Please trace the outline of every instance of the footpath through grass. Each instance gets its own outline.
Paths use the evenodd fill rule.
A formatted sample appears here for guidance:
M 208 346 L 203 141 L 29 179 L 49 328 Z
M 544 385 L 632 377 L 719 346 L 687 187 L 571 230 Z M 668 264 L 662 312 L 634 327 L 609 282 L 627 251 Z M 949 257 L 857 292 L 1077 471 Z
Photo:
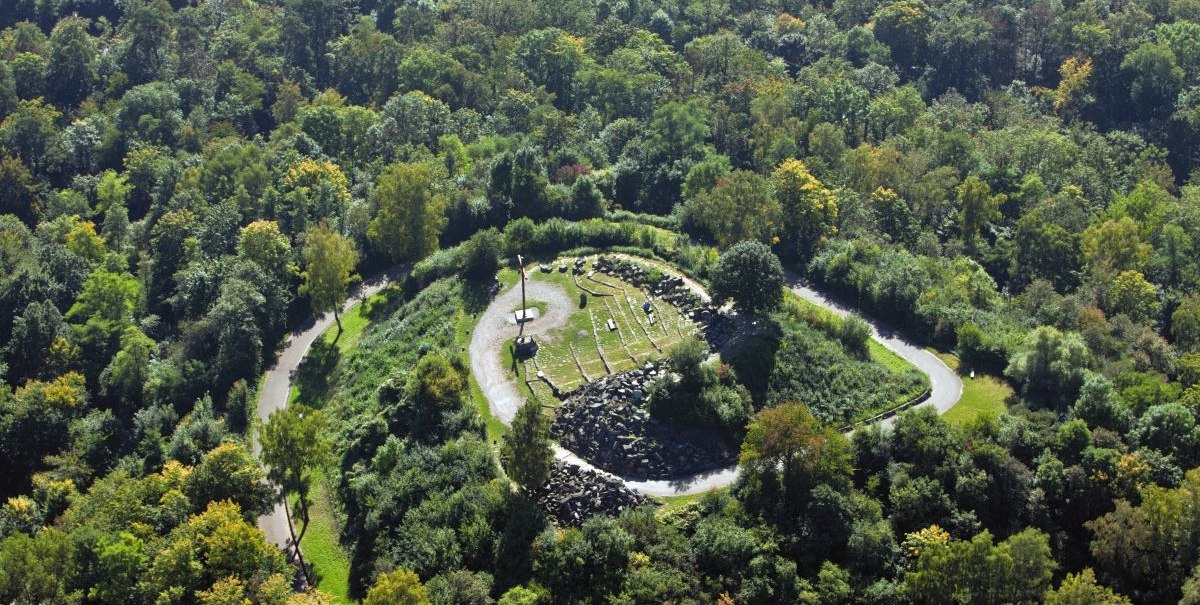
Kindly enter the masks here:
M 317 408 L 323 407 L 330 394 L 334 372 L 340 360 L 360 343 L 380 308 L 393 304 L 397 291 L 386 289 L 346 312 L 342 318 L 343 331 L 336 341 L 337 329 L 335 325 L 326 330 L 309 351 L 299 369 L 291 390 L 289 403 L 298 401 Z M 336 602 L 348 605 L 355 602 L 349 597 L 350 558 L 340 543 L 340 524 L 326 475 L 320 474 L 314 480 L 310 526 L 301 544 L 306 561 L 312 565 L 319 577 L 319 588 L 333 597 Z M 498 445 L 507 428 L 490 413 L 487 401 L 472 374 L 470 378 L 470 394 L 480 415 L 486 422 L 488 443 Z M 453 319 L 455 349 L 465 354 L 478 316 L 460 307 Z
M 326 476 L 322 473 L 314 477 L 312 497 L 313 501 L 310 511 L 310 523 L 301 542 L 301 550 L 306 562 L 312 569 L 317 579 L 320 590 L 328 594 L 337 603 L 349 605 L 355 602 L 348 596 L 349 586 L 350 559 L 341 546 L 339 539 L 339 526 L 331 494 L 329 490 Z M 296 502 L 292 501 L 292 511 L 296 510 Z
M 346 311 L 341 318 L 343 330 L 339 337 L 336 323 L 325 331 L 315 342 L 298 369 L 290 390 L 289 405 L 299 402 L 312 407 L 322 408 L 329 393 L 332 375 L 341 357 L 358 344 L 371 321 L 370 315 L 374 306 L 387 303 L 396 292 L 386 289 Z M 301 543 L 301 549 L 306 561 L 316 573 L 320 590 L 328 594 L 338 603 L 348 605 L 356 602 L 349 597 L 350 560 L 339 540 L 340 526 L 326 476 L 322 471 L 314 477 L 312 488 L 313 503 L 310 512 L 310 524 Z M 293 500 L 292 511 L 297 510 Z
M 343 331 L 336 341 L 337 327 L 332 325 L 313 345 L 299 369 L 288 402 L 300 402 L 315 407 L 323 407 L 330 395 L 339 362 L 359 346 L 376 316 L 375 307 L 387 307 L 397 292 L 386 290 L 347 311 L 342 317 Z M 348 595 L 349 559 L 339 540 L 340 525 L 325 476 L 319 476 L 314 484 L 312 519 L 301 548 L 320 576 L 319 588 L 334 597 L 338 603 L 353 603 Z M 658 354 L 635 321 L 641 320 L 621 294 L 607 299 L 609 306 L 603 304 L 603 298 L 590 297 L 588 309 L 617 321 L 621 333 L 599 330 L 606 358 L 611 353 L 614 360 L 625 354 L 624 360 L 632 365 L 633 361 L 617 336 L 626 336 L 629 344 L 638 344 L 634 355 L 654 356 Z M 576 349 L 586 370 L 602 374 L 588 315 L 577 313 L 582 323 L 567 326 L 553 334 L 547 345 L 560 344 L 578 339 Z M 475 378 L 470 376 L 471 395 L 481 418 L 485 420 L 488 443 L 499 444 L 507 428 L 492 414 Z M 460 307 L 452 320 L 454 349 L 465 354 L 479 315 Z M 897 374 L 912 368 L 906 361 L 872 339 L 869 343 L 870 360 Z M 581 381 L 575 361 L 564 357 L 550 373 L 564 382 Z M 556 272 L 543 274 L 533 266 L 530 272 L 531 278 L 560 283 L 570 293 L 579 294 L 571 276 Z M 661 498 L 665 510 L 669 511 L 700 500 L 704 494 Z M 500 279 L 506 288 L 519 280 L 515 270 L 505 269 L 500 272 Z M 656 338 L 663 337 L 662 348 L 680 338 L 677 329 L 666 333 L 652 332 Z M 681 319 L 673 308 L 665 309 L 670 328 Z M 814 313 L 829 313 L 822 308 L 803 301 L 814 309 Z M 588 282 L 589 289 L 601 290 L 604 286 Z M 645 324 L 646 329 L 663 330 L 662 326 Z M 615 283 L 615 278 L 602 275 L 601 280 Z M 985 392 L 979 395 L 979 401 L 990 401 Z M 591 344 L 590 355 L 584 351 L 583 343 Z M 530 301 L 542 311 L 538 301 Z M 564 347 L 564 352 L 569 356 L 570 347 Z M 999 406 L 1003 409 L 1003 394 Z
M 336 323 L 329 328 L 315 341 L 298 369 L 290 389 L 288 405 L 298 401 L 312 407 L 319 407 L 327 396 L 330 385 L 330 380 L 340 358 L 352 349 L 361 341 L 364 331 L 371 322 L 371 309 L 377 305 L 386 304 L 395 293 L 390 289 L 385 289 L 351 308 L 341 316 L 343 331 L 339 337 Z
M 960 373 L 963 383 L 963 393 L 960 401 L 943 415 L 944 419 L 949 423 L 961 426 L 981 416 L 998 416 L 1006 410 L 1008 400 L 1015 396 L 1011 386 L 1001 378 L 987 374 L 976 373 L 975 378 Z M 959 372 L 960 363 L 958 357 L 952 354 L 934 351 L 952 370 Z

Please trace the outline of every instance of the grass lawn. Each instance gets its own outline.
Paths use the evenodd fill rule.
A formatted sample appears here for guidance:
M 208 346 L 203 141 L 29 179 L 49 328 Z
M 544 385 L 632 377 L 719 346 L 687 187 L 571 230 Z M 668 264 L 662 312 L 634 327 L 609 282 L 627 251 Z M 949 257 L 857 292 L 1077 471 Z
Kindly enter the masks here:
M 617 278 L 605 275 L 595 275 L 594 279 L 554 270 L 545 274 L 534 266 L 528 271 L 529 281 L 551 283 L 562 287 L 574 301 L 589 290 L 586 306 L 575 309 L 564 325 L 540 337 L 538 355 L 526 363 L 529 375 L 541 370 L 551 382 L 565 392 L 608 374 L 634 369 L 651 360 L 660 358 L 684 337 L 697 329 L 690 321 L 685 320 L 676 308 L 662 300 L 655 300 L 654 324 L 640 306 L 647 296 L 642 290 Z M 552 403 L 549 386 L 535 382 L 530 383 L 533 394 L 546 403 Z M 503 367 L 513 368 L 511 351 L 503 351 Z M 516 364 L 513 378 L 523 378 L 527 375 L 521 364 Z M 545 302 L 531 298 L 529 304 L 545 311 Z M 570 259 L 548 262 L 549 266 L 556 268 L 561 261 L 571 265 Z M 609 331 L 606 324 L 611 319 L 617 328 Z M 509 277 L 502 275 L 501 282 L 506 283 Z
M 350 562 L 338 539 L 339 531 L 331 496 L 327 488 L 327 478 L 323 475 L 315 477 L 313 488 L 313 503 L 310 512 L 310 524 L 301 543 L 301 548 L 306 563 L 310 565 L 318 579 L 318 587 L 333 598 L 335 602 L 349 605 L 355 602 L 348 596 L 349 566 Z M 291 510 L 297 510 L 294 501 Z
M 393 293 L 390 289 L 385 289 L 353 307 L 341 316 L 342 334 L 338 336 L 336 323 L 324 332 L 307 354 L 290 389 L 289 398 L 289 405 L 298 401 L 312 407 L 321 407 L 321 403 L 328 394 L 326 390 L 328 385 L 325 380 L 337 365 L 337 360 L 360 343 L 365 330 L 372 320 L 370 316 L 374 307 L 388 302 Z
M 914 367 L 901 357 L 874 339 L 868 340 L 868 348 L 871 360 L 882 365 L 892 371 L 898 373 Z
M 364 330 L 370 322 L 366 312 L 371 301 L 369 299 L 366 304 L 359 304 L 352 308 L 341 317 L 343 329 L 341 336 L 337 338 L 336 345 L 341 352 L 346 352 L 355 346 L 361 339 Z M 325 342 L 334 344 L 334 339 L 337 335 L 337 328 L 336 323 L 331 330 L 327 330 L 322 336 Z
M 964 374 L 962 378 L 964 387 L 962 397 L 958 403 L 944 414 L 945 420 L 951 424 L 962 425 L 982 415 L 996 416 L 1005 411 L 1008 399 L 1014 396 L 1013 388 L 1003 379 L 991 375 L 977 373 L 974 379 Z M 957 372 L 959 368 L 959 361 L 956 356 L 948 353 L 935 352 L 947 365 Z
M 659 511 L 661 513 L 668 513 L 685 507 L 691 504 L 699 502 L 710 492 L 702 492 L 700 493 L 674 496 L 664 496 L 657 498 L 661 505 Z M 722 487 L 711 491 L 722 492 L 727 491 L 730 487 Z

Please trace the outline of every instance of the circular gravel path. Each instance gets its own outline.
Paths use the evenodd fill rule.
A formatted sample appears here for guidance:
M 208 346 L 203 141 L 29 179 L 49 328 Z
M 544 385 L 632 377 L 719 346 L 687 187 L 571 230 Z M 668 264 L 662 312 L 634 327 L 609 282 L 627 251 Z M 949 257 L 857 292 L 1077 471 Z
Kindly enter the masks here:
M 497 296 L 479 318 L 468 347 L 472 373 L 488 401 L 491 413 L 504 423 L 509 424 L 526 398 L 520 391 L 517 383 L 509 378 L 509 372 L 503 367 L 501 351 L 517 336 L 519 328 L 508 321 L 511 310 L 521 305 L 521 289 L 519 283 Z M 556 458 L 575 465 L 622 479 L 630 488 L 648 495 L 659 496 L 699 493 L 730 484 L 737 476 L 736 466 L 673 480 L 630 480 L 599 469 L 556 443 L 554 449 Z M 546 303 L 546 314 L 526 324 L 524 333 L 539 337 L 564 325 L 577 305 L 577 299 L 569 295 L 560 285 L 537 281 L 527 281 L 527 299 Z

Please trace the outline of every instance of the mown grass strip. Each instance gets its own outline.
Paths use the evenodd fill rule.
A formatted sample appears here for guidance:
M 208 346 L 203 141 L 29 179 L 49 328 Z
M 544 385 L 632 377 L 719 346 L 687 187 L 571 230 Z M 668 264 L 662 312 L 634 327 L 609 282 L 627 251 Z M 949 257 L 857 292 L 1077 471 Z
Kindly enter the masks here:
M 312 488 L 312 505 L 310 509 L 310 523 L 301 542 L 301 551 L 306 562 L 316 573 L 319 589 L 333 598 L 339 604 L 350 605 L 355 602 L 349 596 L 349 583 L 350 561 L 340 544 L 338 524 L 331 495 L 328 489 L 328 478 L 322 473 L 315 476 Z M 294 500 L 291 505 L 293 511 L 298 510 Z
M 943 417 L 949 423 L 962 426 L 982 416 L 998 416 L 1006 410 L 1008 401 L 1014 397 L 1014 390 L 1006 381 L 993 375 L 976 373 L 974 378 L 960 373 L 963 383 L 963 393 L 958 403 L 945 413 Z M 952 369 L 958 372 L 960 366 L 959 359 L 951 353 L 933 352 Z

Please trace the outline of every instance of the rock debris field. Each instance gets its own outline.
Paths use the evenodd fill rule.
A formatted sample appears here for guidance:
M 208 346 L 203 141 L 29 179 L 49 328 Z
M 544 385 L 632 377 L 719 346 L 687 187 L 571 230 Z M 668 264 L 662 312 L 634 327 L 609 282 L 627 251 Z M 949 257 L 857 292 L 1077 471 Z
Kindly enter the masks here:
M 657 358 L 641 360 L 632 368 L 594 376 L 562 394 L 552 429 L 559 446 L 551 476 L 539 500 L 544 511 L 562 525 L 576 525 L 595 514 L 616 514 L 630 507 L 653 503 L 645 494 L 630 487 L 648 481 L 670 482 L 731 466 L 735 460 L 734 449 L 705 433 L 665 425 L 649 417 L 648 396 L 650 383 L 664 376 L 666 369 Z M 711 334 L 724 334 L 727 322 L 697 285 L 675 274 L 622 257 L 602 256 L 590 259 L 577 259 L 539 267 L 541 275 L 569 271 L 575 275 L 571 280 L 582 291 L 616 293 L 611 308 L 622 312 L 626 295 L 637 301 L 630 310 L 648 299 L 654 311 L 672 309 L 693 334 L 711 341 Z M 519 285 L 500 294 L 480 319 L 471 350 L 473 368 L 494 411 L 503 421 L 509 421 L 523 396 L 518 381 L 504 376 L 498 353 L 517 332 L 507 311 L 519 295 Z M 571 287 L 543 281 L 535 273 L 526 286 L 532 299 L 547 304 L 547 313 L 525 325 L 525 334 L 534 334 L 543 343 L 578 310 Z M 531 364 L 558 374 L 553 357 L 542 358 L 547 346 L 541 346 L 537 355 L 541 364 Z M 610 308 L 603 301 L 594 308 Z
M 559 460 L 554 460 L 546 490 L 537 499 L 542 510 L 560 526 L 578 526 L 589 517 L 599 514 L 615 515 L 625 510 L 653 503 L 652 499 L 627 488 L 621 480 L 603 473 Z
M 712 435 L 665 424 L 650 417 L 647 394 L 650 384 L 664 375 L 660 365 L 649 363 L 643 368 L 608 376 L 568 394 L 559 408 L 552 429 L 552 434 L 564 446 L 603 470 L 634 479 L 668 479 L 729 466 L 735 459 L 734 451 Z
M 565 390 L 552 430 L 558 442 L 551 477 L 539 499 L 542 509 L 560 525 L 577 525 L 595 514 L 617 514 L 629 508 L 655 502 L 646 495 L 693 494 L 729 484 L 736 478 L 735 449 L 709 436 L 677 427 L 663 427 L 649 417 L 647 397 L 650 383 L 668 370 L 658 359 L 643 359 L 634 366 L 598 376 L 583 376 L 581 386 Z M 672 272 L 641 264 L 641 260 L 621 254 L 562 262 L 559 272 L 570 270 L 574 284 L 581 291 L 605 292 L 605 276 L 616 278 L 659 304 L 668 303 L 677 310 L 681 324 L 693 324 L 696 333 L 716 351 L 746 328 L 743 322 L 719 312 L 699 285 Z M 471 366 L 493 413 L 507 424 L 527 394 L 501 365 L 501 352 L 517 334 L 517 327 L 506 321 L 520 300 L 519 285 L 500 293 L 480 318 L 470 345 Z M 884 325 L 871 321 L 873 337 L 930 376 L 933 395 L 926 403 L 943 412 L 959 400 L 962 382 L 934 356 L 900 339 Z M 528 283 L 531 298 L 547 304 L 547 313 L 525 326 L 525 333 L 543 338 L 568 322 L 580 293 L 556 283 L 532 280 Z M 854 313 L 804 284 L 794 283 L 789 288 L 797 295 L 841 316 Z

